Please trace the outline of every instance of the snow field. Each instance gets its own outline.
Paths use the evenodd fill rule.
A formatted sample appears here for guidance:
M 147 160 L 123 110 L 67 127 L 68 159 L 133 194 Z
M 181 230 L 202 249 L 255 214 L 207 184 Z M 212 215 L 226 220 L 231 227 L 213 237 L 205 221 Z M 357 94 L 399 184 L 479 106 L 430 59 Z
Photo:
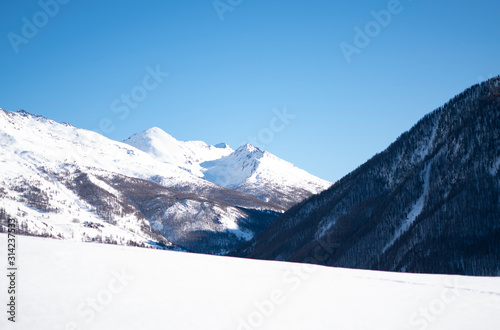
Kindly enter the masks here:
M 76 242 L 19 236 L 17 240 L 18 278 L 18 312 L 16 324 L 8 322 L 5 314 L 0 320 L 0 329 L 65 329 L 302 329 L 497 329 L 500 324 L 500 278 L 392 273 L 334 268 L 282 262 L 261 261 L 108 245 Z M 6 235 L 0 233 L 0 260 L 7 260 Z M 1 276 L 2 300 L 6 299 L 7 276 Z

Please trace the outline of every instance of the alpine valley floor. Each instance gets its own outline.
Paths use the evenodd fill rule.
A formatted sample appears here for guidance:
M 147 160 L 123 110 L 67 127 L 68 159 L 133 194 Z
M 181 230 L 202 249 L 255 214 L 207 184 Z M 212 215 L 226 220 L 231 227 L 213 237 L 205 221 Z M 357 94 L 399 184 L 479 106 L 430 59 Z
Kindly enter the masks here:
M 262 261 L 100 244 L 75 242 L 33 237 L 17 236 L 17 273 L 16 323 L 7 321 L 6 309 L 8 278 L 4 275 L 0 276 L 1 297 L 3 308 L 0 329 L 44 330 L 93 329 L 337 329 L 500 329 L 500 277 L 475 277 L 379 272 L 270 261 Z M 7 236 L 0 233 L 0 256 L 6 272 L 7 251 Z

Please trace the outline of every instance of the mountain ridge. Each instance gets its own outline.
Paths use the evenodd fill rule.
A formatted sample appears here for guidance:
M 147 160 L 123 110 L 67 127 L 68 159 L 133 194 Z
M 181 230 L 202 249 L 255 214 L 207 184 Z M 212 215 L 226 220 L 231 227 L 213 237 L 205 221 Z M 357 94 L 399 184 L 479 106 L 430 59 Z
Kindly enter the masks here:
M 500 152 L 500 96 L 498 92 L 500 76 L 466 89 L 439 108 L 425 116 L 408 131 L 404 133 L 383 152 L 379 153 L 324 191 L 301 202 L 290 209 L 265 230 L 231 254 L 251 258 L 305 262 L 309 260 L 328 266 L 398 271 L 498 276 L 500 272 L 500 179 L 498 175 Z M 336 247 L 324 260 L 312 259 L 315 250 L 326 242 Z

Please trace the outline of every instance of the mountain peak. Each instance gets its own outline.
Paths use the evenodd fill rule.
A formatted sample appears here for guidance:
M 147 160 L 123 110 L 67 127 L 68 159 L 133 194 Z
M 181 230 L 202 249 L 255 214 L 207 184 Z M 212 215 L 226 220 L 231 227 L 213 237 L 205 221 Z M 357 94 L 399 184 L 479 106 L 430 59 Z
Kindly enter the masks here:
M 263 154 L 264 152 L 260 149 L 259 148 L 247 143 L 247 144 L 240 146 L 236 151 L 236 153 L 240 153 L 244 152 L 251 153 L 259 153 Z
M 154 126 L 148 129 L 144 131 L 146 132 L 165 132 L 162 129 L 156 126 Z
M 244 144 L 231 154 L 216 160 L 202 163 L 204 178 L 221 186 L 235 189 L 254 196 L 264 201 L 275 203 L 287 208 L 304 199 L 327 188 L 331 184 L 312 175 L 290 163 L 256 147 L 250 144 Z M 287 196 L 288 191 L 294 191 L 294 196 Z
M 175 139 L 175 138 L 166 132 L 162 129 L 158 127 L 154 126 L 146 130 L 141 133 L 139 133 L 139 135 L 151 137 L 159 137 Z

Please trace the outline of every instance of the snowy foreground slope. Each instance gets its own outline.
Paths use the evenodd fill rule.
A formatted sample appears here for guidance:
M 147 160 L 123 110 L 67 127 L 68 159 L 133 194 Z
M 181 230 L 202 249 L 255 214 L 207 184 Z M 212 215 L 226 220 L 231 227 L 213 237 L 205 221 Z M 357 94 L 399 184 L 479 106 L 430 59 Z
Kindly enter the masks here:
M 500 278 L 430 275 L 377 272 L 268 261 L 260 261 L 108 245 L 19 236 L 18 241 L 18 290 L 17 323 L 8 322 L 5 313 L 0 319 L 0 329 L 46 330 L 73 329 L 218 329 L 399 329 L 498 329 L 500 325 Z M 1 300 L 6 301 L 6 276 L 0 276 Z M 6 234 L 0 234 L 0 246 L 7 247 Z M 6 261 L 6 248 L 1 248 L 0 258 Z

